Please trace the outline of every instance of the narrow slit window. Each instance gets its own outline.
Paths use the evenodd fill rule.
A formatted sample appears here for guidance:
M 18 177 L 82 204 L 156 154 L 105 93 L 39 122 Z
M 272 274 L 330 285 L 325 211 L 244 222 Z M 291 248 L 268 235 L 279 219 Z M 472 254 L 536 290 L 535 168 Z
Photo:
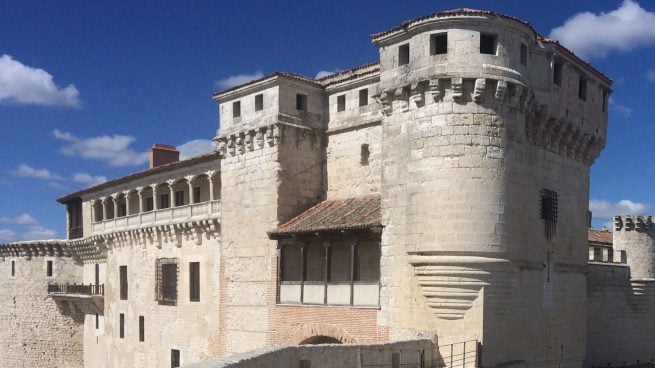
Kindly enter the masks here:
M 410 57 L 410 53 L 409 44 L 405 44 L 398 47 L 398 65 L 401 66 L 406 65 L 409 63 Z
M 120 313 L 119 316 L 119 338 L 123 339 L 125 334 L 124 324 L 125 322 L 125 318 L 124 313 Z
M 369 144 L 362 144 L 360 150 L 360 164 L 363 166 L 367 166 L 369 163 L 370 151 Z
M 540 195 L 541 219 L 545 220 L 544 221 L 544 230 L 546 238 L 550 241 L 556 234 L 556 227 L 558 219 L 558 193 L 554 191 L 546 189 L 542 189 Z
M 200 262 L 189 262 L 189 278 L 190 286 L 189 284 L 190 296 L 190 301 L 200 301 Z
M 307 111 L 308 109 L 307 95 L 301 94 L 297 94 L 296 97 L 296 110 L 303 111 Z
M 95 315 L 95 329 L 98 330 L 99 328 L 99 315 L 97 312 Z
M 237 118 L 241 116 L 241 105 L 240 101 L 235 101 L 237 102 L 233 102 L 232 108 L 233 118 Z
M 15 265 L 15 261 L 12 260 L 11 263 L 11 276 L 14 277 L 15 277 L 15 273 L 16 269 Z
M 259 94 L 255 96 L 255 111 L 259 111 L 263 110 L 263 94 Z
M 439 34 L 434 34 L 430 36 L 430 54 L 432 55 L 447 54 L 447 33 L 441 33 Z
M 521 43 L 520 52 L 520 61 L 522 65 L 527 65 L 528 57 L 528 52 L 527 45 Z
M 559 86 L 561 86 L 562 82 L 562 77 L 563 65 L 562 61 L 558 60 L 555 60 L 553 66 L 553 83 Z
M 145 340 L 145 323 L 144 316 L 139 316 L 139 340 L 140 342 L 144 342 Z
M 488 34 L 480 33 L 480 54 L 486 54 L 495 55 L 497 47 L 497 36 L 492 34 Z
M 127 300 L 128 298 L 128 290 L 127 267 L 128 266 L 124 265 L 119 267 L 119 273 L 120 295 L 120 300 Z
M 344 95 L 339 95 L 341 96 L 337 96 L 337 112 L 341 112 L 345 110 L 346 104 L 346 96 Z
M 363 89 L 359 90 L 359 107 L 367 106 L 368 104 L 368 89 Z
M 587 80 L 581 75 L 580 74 L 579 81 L 578 96 L 580 100 L 586 101 L 587 99 Z
M 49 261 L 51 260 L 47 261 L 47 277 L 52 277 L 53 275 L 53 261 Z
M 171 349 L 171 368 L 175 368 L 180 367 L 181 362 L 180 361 L 180 351 L 176 349 Z

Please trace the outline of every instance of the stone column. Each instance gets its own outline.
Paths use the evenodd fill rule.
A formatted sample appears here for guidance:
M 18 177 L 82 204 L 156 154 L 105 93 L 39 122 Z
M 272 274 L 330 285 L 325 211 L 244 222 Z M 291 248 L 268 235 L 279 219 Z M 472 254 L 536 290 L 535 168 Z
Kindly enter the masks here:
M 97 215 L 96 217 L 95 202 L 97 201 L 93 200 L 91 202 L 91 215 L 92 223 L 95 223 Z
M 118 193 L 114 193 L 111 197 L 113 202 L 113 219 L 116 219 L 118 214 Z
M 126 207 L 125 216 L 131 215 L 130 214 L 130 195 L 129 197 L 130 191 L 124 191 L 123 194 L 125 198 L 125 203 Z
M 175 180 L 169 180 L 167 181 L 169 188 L 169 208 L 172 208 L 176 206 L 175 199 L 175 191 L 173 185 L 175 184 Z
M 194 176 L 190 175 L 184 177 L 187 180 L 188 184 L 188 188 L 189 204 L 195 204 L 192 181 L 194 178 Z
M 151 186 L 153 193 L 153 211 L 154 211 L 158 210 L 158 201 L 157 194 L 158 196 L 157 189 L 157 184 L 152 184 Z
M 139 207 L 139 213 L 143 213 L 143 192 L 144 188 L 142 187 L 137 187 L 136 190 L 137 190 Z
M 101 197 L 101 201 L 103 216 L 103 221 L 105 221 L 108 219 L 108 215 L 106 203 L 107 197 Z
M 211 170 L 204 173 L 208 176 L 209 188 L 209 201 L 215 200 L 214 199 L 214 197 L 213 176 L 215 172 L 216 171 Z

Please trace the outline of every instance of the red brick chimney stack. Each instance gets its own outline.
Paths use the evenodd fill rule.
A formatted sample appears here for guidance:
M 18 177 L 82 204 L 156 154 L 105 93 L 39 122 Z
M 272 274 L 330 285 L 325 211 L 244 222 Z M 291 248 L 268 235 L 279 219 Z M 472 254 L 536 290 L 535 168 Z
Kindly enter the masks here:
M 150 169 L 160 166 L 179 161 L 179 151 L 173 146 L 161 144 L 154 144 L 151 150 L 149 155 Z

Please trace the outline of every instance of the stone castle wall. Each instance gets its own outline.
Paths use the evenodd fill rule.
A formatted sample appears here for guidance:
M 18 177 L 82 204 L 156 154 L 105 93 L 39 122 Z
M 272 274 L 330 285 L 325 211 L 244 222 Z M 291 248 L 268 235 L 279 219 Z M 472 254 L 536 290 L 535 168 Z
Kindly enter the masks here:
M 28 368 L 39 367 L 70 368 L 83 367 L 83 329 L 84 314 L 73 305 L 63 301 L 56 301 L 48 297 L 48 283 L 72 283 L 81 281 L 82 267 L 69 256 L 50 256 L 40 255 L 29 258 L 6 256 L 0 257 L 0 366 L 8 368 Z M 53 277 L 47 277 L 47 261 L 53 261 Z M 11 276 L 11 263 L 15 261 L 15 276 Z

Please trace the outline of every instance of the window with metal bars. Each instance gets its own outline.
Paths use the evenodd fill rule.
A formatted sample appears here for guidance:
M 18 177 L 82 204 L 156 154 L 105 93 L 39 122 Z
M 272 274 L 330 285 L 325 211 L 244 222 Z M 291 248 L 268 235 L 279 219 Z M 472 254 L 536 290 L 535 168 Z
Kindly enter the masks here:
M 156 292 L 158 304 L 167 305 L 176 305 L 177 301 L 178 266 L 178 258 L 162 258 L 156 260 Z
M 558 216 L 558 196 L 557 192 L 550 190 L 546 189 L 542 189 L 540 193 L 540 199 L 541 217 L 544 221 L 545 236 L 549 241 L 555 236 L 556 232 L 556 227 Z

